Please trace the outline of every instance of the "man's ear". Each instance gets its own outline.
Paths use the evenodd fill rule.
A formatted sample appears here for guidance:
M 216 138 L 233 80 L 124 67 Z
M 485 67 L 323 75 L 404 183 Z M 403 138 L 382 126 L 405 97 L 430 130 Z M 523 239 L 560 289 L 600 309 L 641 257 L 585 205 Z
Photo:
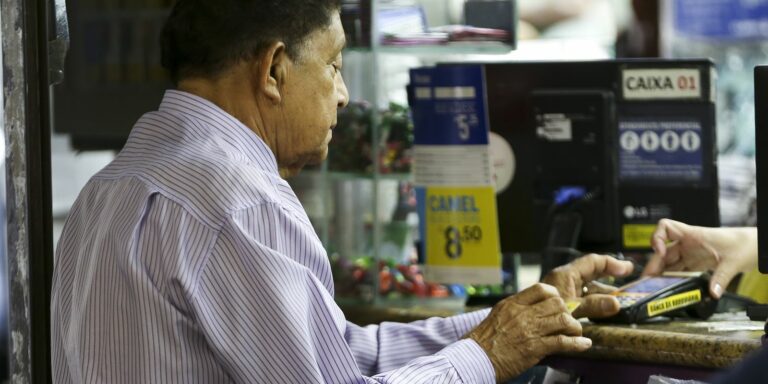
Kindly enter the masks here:
M 260 92 L 273 102 L 278 103 L 282 100 L 281 90 L 286 78 L 290 64 L 290 60 L 287 54 L 284 42 L 273 42 L 269 46 L 259 57 L 253 68 L 255 77 L 257 81 L 257 91 Z

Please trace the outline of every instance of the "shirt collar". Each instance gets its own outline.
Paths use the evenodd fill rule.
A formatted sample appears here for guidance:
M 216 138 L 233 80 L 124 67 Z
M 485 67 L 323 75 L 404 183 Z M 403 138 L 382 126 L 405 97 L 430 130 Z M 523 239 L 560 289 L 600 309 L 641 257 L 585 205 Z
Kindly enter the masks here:
M 279 175 L 276 159 L 273 152 L 259 136 L 241 122 L 210 101 L 206 99 L 193 94 L 177 90 L 167 90 L 159 107 L 159 111 L 180 114 L 186 117 L 204 123 L 200 126 L 214 129 L 219 135 L 241 155 L 259 165 L 262 169 Z

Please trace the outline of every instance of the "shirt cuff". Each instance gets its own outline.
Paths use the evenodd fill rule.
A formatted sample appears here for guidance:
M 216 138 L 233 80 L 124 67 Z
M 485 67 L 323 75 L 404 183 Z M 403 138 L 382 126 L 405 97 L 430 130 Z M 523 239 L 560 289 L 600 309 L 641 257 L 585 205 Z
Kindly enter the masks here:
M 492 384 L 496 382 L 495 371 L 489 358 L 485 352 L 474 340 L 468 339 L 463 339 L 452 344 L 435 354 L 447 358 L 456 370 L 463 383 L 490 383 Z
M 449 320 L 453 326 L 456 333 L 456 340 L 460 339 L 473 329 L 488 316 L 491 309 L 489 308 L 463 314 L 450 317 Z

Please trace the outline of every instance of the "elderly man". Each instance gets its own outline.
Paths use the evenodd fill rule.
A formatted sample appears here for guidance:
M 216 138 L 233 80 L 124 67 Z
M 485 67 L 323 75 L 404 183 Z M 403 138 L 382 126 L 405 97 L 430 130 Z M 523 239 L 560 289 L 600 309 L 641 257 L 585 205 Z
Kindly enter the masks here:
M 605 274 L 624 275 L 632 268 L 614 259 L 592 255 L 555 271 L 541 283 L 500 303 L 492 310 L 408 324 L 387 323 L 363 328 L 347 322 L 335 302 L 331 270 L 326 254 L 298 200 L 283 177 L 297 173 L 306 164 L 324 160 L 339 109 L 349 101 L 340 71 L 345 40 L 339 16 L 339 0 L 178 0 L 167 22 L 162 36 L 163 62 L 177 86 L 166 94 L 157 111 L 145 114 L 136 124 L 124 148 L 111 163 L 90 180 L 72 208 L 57 249 L 52 304 L 53 373 L 56 383 L 364 383 L 476 383 L 510 379 L 551 353 L 586 350 L 592 343 L 581 336 L 581 326 L 568 311 L 563 299 L 584 300 L 575 315 L 609 315 L 619 310 L 616 300 L 599 294 L 580 299 L 582 283 Z

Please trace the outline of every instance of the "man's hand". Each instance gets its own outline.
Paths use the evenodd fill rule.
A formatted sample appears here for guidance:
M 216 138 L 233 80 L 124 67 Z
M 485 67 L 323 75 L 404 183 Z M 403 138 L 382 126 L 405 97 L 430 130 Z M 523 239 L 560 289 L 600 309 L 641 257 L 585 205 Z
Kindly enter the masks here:
M 570 315 L 564 302 L 554 287 L 539 283 L 523 291 L 498 303 L 492 310 L 487 318 L 466 336 L 473 339 L 485 350 L 495 369 L 497 381 L 503 382 L 517 376 L 549 354 L 560 352 L 575 352 L 587 350 L 591 345 L 591 340 L 581 337 L 581 324 Z
M 620 304 L 614 296 L 607 294 L 617 288 L 597 283 L 592 280 L 607 276 L 619 277 L 628 275 L 633 269 L 632 263 L 628 261 L 621 261 L 609 256 L 590 254 L 579 258 L 570 263 L 554 269 L 541 280 L 557 288 L 564 301 L 580 301 L 581 305 L 573 312 L 573 317 L 606 317 L 616 314 L 620 308 Z

